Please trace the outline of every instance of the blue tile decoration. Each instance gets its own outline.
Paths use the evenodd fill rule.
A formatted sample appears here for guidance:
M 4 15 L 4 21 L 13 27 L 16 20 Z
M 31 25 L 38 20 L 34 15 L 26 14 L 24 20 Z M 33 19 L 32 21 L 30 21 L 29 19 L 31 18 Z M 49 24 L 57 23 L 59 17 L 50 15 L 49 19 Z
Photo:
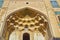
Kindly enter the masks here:
M 54 7 L 52 8 L 59 8 L 59 6 L 56 0 L 52 0 L 50 1 L 52 6 Z
M 0 1 L 4 1 L 2 0 L 0 0 Z
M 56 11 L 55 14 L 56 15 L 60 15 L 60 11 Z
M 4 0 L 0 0 L 0 9 L 2 7 Z
M 60 26 L 60 23 L 57 24 Z
M 55 0 L 49 0 L 52 1 L 57 1 Z
M 60 11 L 56 11 L 55 14 L 55 15 L 60 15 Z M 57 17 L 60 22 L 60 18 L 59 16 L 58 16 Z M 59 21 L 58 24 L 60 27 L 60 23 Z

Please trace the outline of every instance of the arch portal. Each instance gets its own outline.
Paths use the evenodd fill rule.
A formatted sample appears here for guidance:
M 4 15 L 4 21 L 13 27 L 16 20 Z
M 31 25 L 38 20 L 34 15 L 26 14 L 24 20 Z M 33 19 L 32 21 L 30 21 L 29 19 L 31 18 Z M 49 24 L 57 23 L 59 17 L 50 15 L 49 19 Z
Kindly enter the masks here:
M 48 20 L 46 16 L 42 13 L 34 9 L 30 8 L 24 8 L 19 10 L 18 10 L 14 12 L 7 16 L 5 23 L 5 25 L 3 31 L 3 38 L 6 40 L 8 40 L 11 33 L 16 29 L 21 30 L 19 31 L 23 31 L 27 29 L 27 30 L 32 32 L 37 31 L 41 32 L 43 35 L 44 37 L 45 35 L 45 33 L 49 33 L 45 30 L 49 30 L 48 27 L 49 27 L 48 22 Z M 26 40 L 31 40 L 30 39 L 29 34 L 28 33 L 24 33 L 26 34 L 23 34 L 23 40 L 24 40 L 26 39 L 25 38 L 25 36 L 29 38 L 27 39 Z M 32 29 L 33 27 L 33 31 Z M 47 34 L 47 35 L 48 35 L 49 34 Z
M 30 35 L 28 33 L 24 33 L 23 36 L 23 40 L 30 40 Z

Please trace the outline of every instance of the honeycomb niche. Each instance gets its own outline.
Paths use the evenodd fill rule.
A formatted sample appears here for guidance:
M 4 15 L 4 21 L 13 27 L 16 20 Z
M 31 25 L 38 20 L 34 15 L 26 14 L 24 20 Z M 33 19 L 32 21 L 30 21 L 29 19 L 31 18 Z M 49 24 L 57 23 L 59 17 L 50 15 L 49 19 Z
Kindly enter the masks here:
M 39 32 L 43 34 L 44 37 L 46 35 L 46 31 L 48 27 L 48 21 L 45 15 L 40 12 L 35 10 L 31 8 L 24 8 L 19 10 L 18 10 L 14 12 L 7 16 L 9 17 L 6 18 L 5 27 L 4 25 L 5 29 L 4 27 L 3 37 L 5 40 L 9 40 L 9 37 L 12 32 L 16 29 L 22 31 L 24 31 L 26 29 L 31 32 L 34 31 L 38 30 Z M 33 27 L 33 31 L 32 29 Z

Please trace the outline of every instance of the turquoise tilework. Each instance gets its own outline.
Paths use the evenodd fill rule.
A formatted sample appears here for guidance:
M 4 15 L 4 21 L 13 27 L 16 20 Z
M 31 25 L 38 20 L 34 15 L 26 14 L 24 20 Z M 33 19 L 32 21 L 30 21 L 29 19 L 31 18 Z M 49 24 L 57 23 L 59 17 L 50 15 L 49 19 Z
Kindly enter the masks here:
M 55 14 L 56 15 L 60 15 L 60 11 L 56 11 Z
M 2 6 L 4 1 L 2 0 L 0 0 L 0 9 Z
M 57 24 L 60 26 L 60 23 Z

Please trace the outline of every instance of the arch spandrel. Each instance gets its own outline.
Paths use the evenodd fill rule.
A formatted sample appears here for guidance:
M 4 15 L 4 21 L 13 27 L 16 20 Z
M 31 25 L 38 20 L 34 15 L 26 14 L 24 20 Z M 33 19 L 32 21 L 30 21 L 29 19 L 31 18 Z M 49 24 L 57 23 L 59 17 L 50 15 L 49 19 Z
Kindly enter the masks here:
M 42 33 L 43 35 L 45 35 L 45 30 L 47 30 L 47 27 L 48 27 L 48 21 L 45 15 L 40 12 L 36 11 L 37 10 L 31 9 L 31 8 L 24 8 L 20 10 L 18 10 L 14 12 L 7 16 L 7 18 L 6 18 L 5 26 L 4 26 L 4 30 L 5 32 L 3 33 L 4 34 L 3 36 L 5 37 L 5 40 L 8 40 L 8 38 L 11 32 L 13 32 L 15 30 L 15 28 L 21 31 L 25 30 L 25 28 L 27 28 L 27 30 L 29 30 L 29 31 L 34 31 L 37 30 Z M 32 30 L 31 28 L 35 28 Z M 19 28 L 21 27 L 22 29 Z M 5 33 L 5 34 L 4 34 Z M 7 35 L 8 34 L 8 35 Z

